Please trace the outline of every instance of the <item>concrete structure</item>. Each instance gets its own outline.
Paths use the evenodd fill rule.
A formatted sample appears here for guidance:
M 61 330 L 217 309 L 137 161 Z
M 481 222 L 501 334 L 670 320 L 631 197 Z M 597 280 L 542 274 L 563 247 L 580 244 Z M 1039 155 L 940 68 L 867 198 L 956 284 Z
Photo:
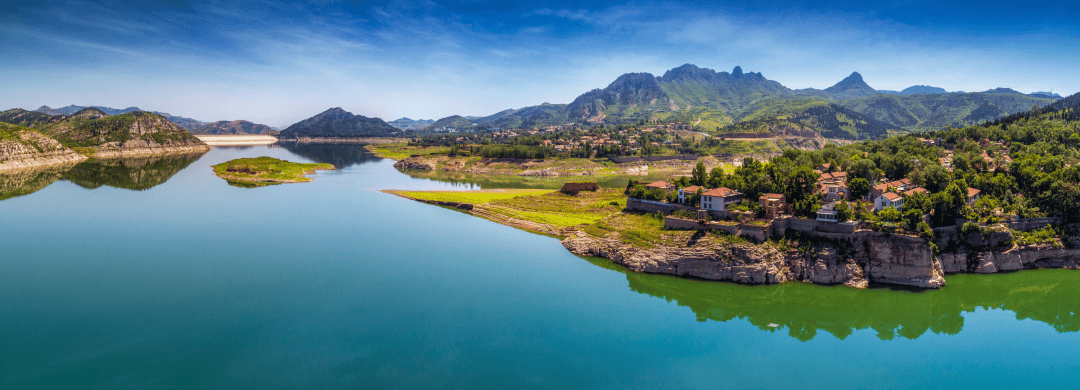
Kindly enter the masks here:
M 898 210 L 903 204 L 904 198 L 893 192 L 888 192 L 879 197 L 875 201 L 875 211 L 879 212 L 887 208 L 894 208 Z
M 817 212 L 817 216 L 816 220 L 820 222 L 839 222 L 835 208 L 836 204 L 834 203 L 829 203 L 822 206 Z
M 743 197 L 743 193 L 723 187 L 719 188 L 713 189 L 703 192 L 701 199 L 701 208 L 710 211 L 722 211 L 726 210 L 727 206 L 731 204 L 740 202 Z

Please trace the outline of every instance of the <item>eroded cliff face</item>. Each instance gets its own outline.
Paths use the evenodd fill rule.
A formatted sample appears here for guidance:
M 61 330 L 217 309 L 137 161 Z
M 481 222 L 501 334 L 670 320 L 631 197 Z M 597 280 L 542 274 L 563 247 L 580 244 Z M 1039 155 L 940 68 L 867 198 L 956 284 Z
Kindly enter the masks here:
M 926 288 L 939 288 L 945 285 L 944 270 L 941 262 L 934 257 L 926 241 L 916 237 L 866 231 L 859 231 L 847 241 L 822 241 L 815 244 L 781 251 L 768 244 L 736 244 L 682 247 L 660 246 L 653 248 L 638 248 L 614 238 L 597 238 L 579 231 L 562 241 L 565 248 L 578 255 L 604 257 L 638 272 L 658 273 L 752 284 L 775 283 L 798 281 L 822 284 L 842 284 L 863 289 L 871 282 L 895 284 Z
M 753 284 L 770 284 L 797 281 L 825 284 L 842 284 L 862 288 L 868 285 L 862 268 L 851 259 L 839 259 L 834 249 L 813 253 L 802 253 L 795 251 L 782 252 L 770 246 L 737 243 L 696 247 L 682 247 L 660 246 L 653 248 L 639 248 L 611 238 L 598 238 L 579 232 L 565 239 L 562 243 L 566 248 L 577 255 L 607 258 L 632 270 L 639 272 L 667 274 L 713 280 Z

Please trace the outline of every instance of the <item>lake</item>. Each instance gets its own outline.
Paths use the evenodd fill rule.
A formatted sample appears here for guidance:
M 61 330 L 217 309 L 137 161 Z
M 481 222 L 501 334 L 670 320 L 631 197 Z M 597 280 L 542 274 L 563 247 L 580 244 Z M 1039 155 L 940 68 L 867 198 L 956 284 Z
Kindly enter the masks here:
M 552 238 L 528 233 L 458 212 L 378 192 L 383 189 L 465 189 L 498 186 L 499 180 L 405 174 L 355 145 L 275 145 L 213 149 L 204 155 L 87 164 L 0 178 L 0 389 L 563 388 L 1074 388 L 1080 369 L 1080 273 L 1067 270 L 1043 270 L 993 275 L 950 275 L 945 289 L 921 292 L 880 287 L 866 290 L 796 283 L 774 286 L 748 286 L 633 273 L 604 259 L 576 258 Z M 311 183 L 239 189 L 214 176 L 210 166 L 235 158 L 260 156 L 336 164 L 342 169 L 317 173 Z

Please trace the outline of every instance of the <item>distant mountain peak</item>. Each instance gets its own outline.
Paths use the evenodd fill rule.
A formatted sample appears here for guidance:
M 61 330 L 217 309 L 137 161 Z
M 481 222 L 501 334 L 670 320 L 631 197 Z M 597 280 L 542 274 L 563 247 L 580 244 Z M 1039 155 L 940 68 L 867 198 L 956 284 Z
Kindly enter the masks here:
M 312 117 L 294 124 L 283 130 L 281 134 L 282 138 L 301 137 L 353 137 L 376 136 L 386 136 L 398 130 L 379 118 L 370 118 L 348 112 L 339 107 L 334 107 Z
M 742 66 L 735 66 L 733 70 L 732 75 L 738 77 L 743 75 L 743 71 L 741 67 Z

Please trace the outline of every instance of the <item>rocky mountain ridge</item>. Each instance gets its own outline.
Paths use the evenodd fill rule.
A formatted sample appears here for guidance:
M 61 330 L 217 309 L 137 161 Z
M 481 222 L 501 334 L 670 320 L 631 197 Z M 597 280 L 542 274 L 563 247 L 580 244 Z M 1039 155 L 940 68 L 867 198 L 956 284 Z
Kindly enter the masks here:
M 648 73 L 628 73 L 620 76 L 605 88 L 592 90 L 581 95 L 567 105 L 550 104 L 505 110 L 487 117 L 473 118 L 454 116 L 439 119 L 427 129 L 450 128 L 465 130 L 518 127 L 538 127 L 574 122 L 609 123 L 623 123 L 655 118 L 676 113 L 693 113 L 710 112 L 737 124 L 745 118 L 763 119 L 757 110 L 773 105 L 799 105 L 789 102 L 793 99 L 816 99 L 822 103 L 840 106 L 866 118 L 834 117 L 825 121 L 848 121 L 863 123 L 873 119 L 890 128 L 912 130 L 930 130 L 952 125 L 978 123 L 1053 102 L 1049 95 L 1023 94 L 1009 89 L 998 89 L 977 93 L 949 93 L 940 87 L 914 86 L 899 92 L 874 90 L 857 71 L 825 90 L 812 89 L 792 90 L 758 72 L 744 72 L 740 66 L 727 73 L 686 64 L 670 70 L 658 77 Z M 785 110 L 784 117 L 806 115 L 801 111 Z M 889 96 L 907 99 L 899 104 L 885 99 Z M 858 135 L 859 139 L 872 138 L 868 135 Z M 835 129 L 814 129 L 820 131 L 835 131 Z
M 87 108 L 95 108 L 108 115 L 119 115 L 137 111 L 146 111 L 136 107 L 130 107 L 122 109 L 117 109 L 99 106 L 86 106 L 70 105 L 65 107 L 53 108 L 44 105 L 33 111 L 35 111 L 54 116 L 63 116 L 70 115 Z M 162 116 L 179 126 L 188 130 L 194 130 L 207 124 L 199 120 L 171 115 L 167 113 L 155 111 L 149 111 Z
M 21 126 L 29 127 L 60 145 L 88 156 L 101 158 L 145 156 L 178 153 L 189 153 L 205 151 L 210 148 L 185 130 L 160 115 L 141 111 L 137 111 L 116 115 L 109 115 L 100 109 L 89 107 L 69 115 L 53 116 L 38 112 L 34 113 L 19 109 L 8 110 L 0 113 L 0 122 Z

